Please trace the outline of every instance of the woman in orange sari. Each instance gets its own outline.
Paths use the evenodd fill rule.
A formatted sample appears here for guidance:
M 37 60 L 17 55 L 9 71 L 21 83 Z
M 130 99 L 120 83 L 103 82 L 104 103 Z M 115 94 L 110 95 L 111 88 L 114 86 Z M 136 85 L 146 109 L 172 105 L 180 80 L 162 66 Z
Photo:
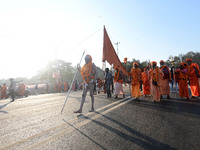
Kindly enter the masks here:
M 149 72 L 150 84 L 150 89 L 153 102 L 156 101 L 156 102 L 160 102 L 160 92 L 161 82 L 160 82 L 162 77 L 164 76 L 163 72 L 157 67 L 157 63 L 156 61 L 152 61 L 151 64 L 152 68 Z

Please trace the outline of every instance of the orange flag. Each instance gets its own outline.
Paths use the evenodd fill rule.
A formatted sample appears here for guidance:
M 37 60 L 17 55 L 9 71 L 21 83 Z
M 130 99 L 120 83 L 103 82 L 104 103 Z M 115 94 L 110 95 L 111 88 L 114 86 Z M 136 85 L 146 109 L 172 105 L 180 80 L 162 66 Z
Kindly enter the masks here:
M 121 71 L 125 74 L 124 75 L 128 76 L 128 74 L 126 70 L 120 61 L 116 53 L 112 44 L 105 28 L 105 25 L 104 28 L 104 32 L 103 47 L 103 51 L 102 62 L 108 61 L 107 62 L 111 65 L 113 64 L 115 68 L 115 66 L 119 66 Z

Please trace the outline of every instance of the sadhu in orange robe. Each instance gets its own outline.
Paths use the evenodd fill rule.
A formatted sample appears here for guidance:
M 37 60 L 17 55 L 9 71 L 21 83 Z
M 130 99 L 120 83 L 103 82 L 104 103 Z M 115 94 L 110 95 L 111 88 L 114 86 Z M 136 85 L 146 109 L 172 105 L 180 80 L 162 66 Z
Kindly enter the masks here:
M 148 73 L 147 69 L 145 68 L 142 74 L 142 78 L 143 90 L 143 95 L 150 95 L 150 87 Z
M 23 97 L 25 92 L 25 86 L 22 82 L 22 84 L 20 84 L 19 89 L 20 87 L 19 94 L 19 95 Z
M 184 65 L 182 62 L 180 65 L 180 68 L 175 71 L 175 74 L 178 82 L 179 88 L 179 96 L 182 98 L 187 97 L 185 98 L 189 99 L 189 93 L 187 80 L 188 78 L 188 69 L 184 67 Z
M 116 71 L 114 75 L 114 81 L 115 93 L 114 93 L 116 97 L 114 98 L 118 98 L 118 95 L 123 95 L 124 98 L 125 96 L 122 84 L 123 84 L 124 75 L 123 74 L 121 70 L 120 72 L 120 69 L 117 65 L 115 68 Z
M 149 72 L 150 82 L 150 89 L 153 102 L 154 101 L 155 101 L 159 102 L 160 100 L 160 92 L 161 82 L 160 82 L 164 75 L 162 71 L 156 66 L 155 68 L 150 70 Z M 153 61 L 152 64 L 153 66 L 153 64 L 157 65 L 157 62 Z
M 132 78 L 131 84 L 132 86 L 132 90 L 131 94 L 133 98 L 134 96 L 137 100 L 141 95 L 142 97 L 142 94 L 140 90 L 140 87 L 142 79 L 142 73 L 140 68 L 138 68 L 138 64 L 135 62 L 134 64 L 133 62 L 133 67 L 135 68 L 132 68 L 130 74 L 129 74 Z
M 199 82 L 198 78 L 200 73 L 199 66 L 195 63 L 190 63 L 193 61 L 190 59 L 185 60 L 188 62 L 188 71 L 190 83 L 191 93 L 192 93 L 192 97 L 199 97 L 200 93 L 198 92 L 200 91 L 199 86 Z
M 64 83 L 64 91 L 65 93 L 68 89 L 68 85 L 66 81 Z
M 7 88 L 6 84 L 3 84 L 3 86 L 1 90 L 1 99 L 6 98 L 7 94 Z
M 160 69 L 163 73 L 164 75 L 162 79 L 161 77 L 160 83 L 161 81 L 161 85 L 160 94 L 163 95 L 167 95 L 167 98 L 169 98 L 170 92 L 170 88 L 169 83 L 171 79 L 171 73 L 168 67 L 164 65 L 161 67 L 160 68 Z M 165 64 L 165 63 L 162 59 L 160 62 L 161 65 L 161 63 Z

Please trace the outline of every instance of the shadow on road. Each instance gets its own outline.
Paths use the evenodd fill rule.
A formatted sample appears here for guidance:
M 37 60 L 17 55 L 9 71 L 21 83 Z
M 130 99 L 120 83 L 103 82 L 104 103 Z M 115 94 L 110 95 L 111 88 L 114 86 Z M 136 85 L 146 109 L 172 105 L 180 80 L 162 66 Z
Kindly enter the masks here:
M 80 133 L 91 141 L 97 145 L 101 148 L 105 150 L 107 149 L 105 148 L 100 144 L 91 138 L 87 135 L 85 134 L 77 128 L 75 127 L 70 123 L 63 119 L 64 123 L 65 122 L 70 126 Z
M 133 101 L 132 105 L 135 105 L 148 108 L 165 112 L 175 113 L 175 114 L 187 116 L 196 118 L 200 118 L 200 107 L 199 103 L 193 102 L 195 103 L 185 103 L 186 101 L 173 100 L 167 101 L 169 100 L 163 100 L 159 103 L 153 103 L 149 101 L 143 100 L 142 99 L 140 103 L 136 102 Z
M 8 102 L 8 103 L 1 105 L 0 104 L 0 109 L 4 108 L 5 107 L 12 102 Z M 0 113 L 8 113 L 8 112 L 0 110 Z
M 164 149 L 176 150 L 176 148 L 174 148 L 166 144 L 160 142 L 139 132 L 122 123 L 107 116 L 95 111 L 95 113 L 99 114 L 103 117 L 116 124 L 120 126 L 127 131 L 132 134 L 132 136 L 122 132 L 122 131 L 116 129 L 108 125 L 98 121 L 92 119 L 87 116 L 85 116 L 85 118 L 90 120 L 98 125 L 99 125 L 108 130 L 129 141 L 133 143 L 134 144 L 136 144 L 144 149 L 153 149 L 151 150 L 159 149 L 166 150 Z M 138 137 L 135 137 L 136 136 Z

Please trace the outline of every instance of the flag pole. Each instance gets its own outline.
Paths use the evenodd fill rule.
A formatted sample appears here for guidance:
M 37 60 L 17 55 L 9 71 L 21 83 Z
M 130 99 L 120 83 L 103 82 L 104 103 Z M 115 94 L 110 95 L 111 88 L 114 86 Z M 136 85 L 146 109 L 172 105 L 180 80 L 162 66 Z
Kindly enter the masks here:
M 76 77 L 76 75 L 78 71 L 78 66 L 77 68 L 74 75 L 72 82 L 70 86 L 70 90 L 69 88 L 68 93 L 62 108 L 61 113 L 62 114 L 64 108 L 67 100 L 71 91 L 73 83 Z M 79 65 L 80 65 L 83 57 L 85 53 L 85 49 L 80 60 Z

